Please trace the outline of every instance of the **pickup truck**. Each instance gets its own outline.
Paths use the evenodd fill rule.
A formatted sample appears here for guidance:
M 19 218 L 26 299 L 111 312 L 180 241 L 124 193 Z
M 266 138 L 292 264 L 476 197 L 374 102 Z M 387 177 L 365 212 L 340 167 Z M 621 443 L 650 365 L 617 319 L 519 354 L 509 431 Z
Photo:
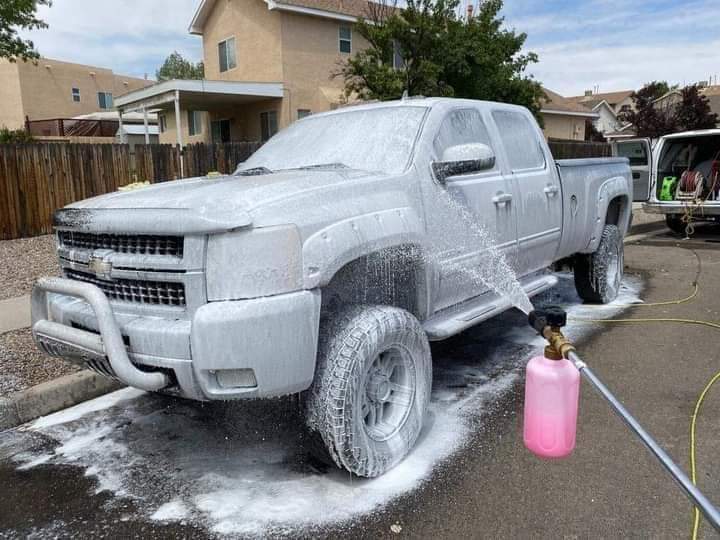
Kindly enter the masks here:
M 647 213 L 665 214 L 668 227 L 675 233 L 691 235 L 694 229 L 692 223 L 699 221 L 718 221 L 720 217 L 720 128 L 676 133 L 660 137 L 653 146 L 648 138 L 636 138 L 619 141 L 613 144 L 613 155 L 629 158 L 633 178 L 634 201 L 644 201 L 643 208 Z
M 516 276 L 529 297 L 557 284 L 547 267 L 561 259 L 573 261 L 577 293 L 589 303 L 614 300 L 623 274 L 623 238 L 631 218 L 631 174 L 627 158 L 554 161 L 539 126 L 527 109 L 506 104 L 445 98 L 414 98 L 345 108 L 304 118 L 274 136 L 231 175 L 180 180 L 97 197 L 57 210 L 54 219 L 62 277 L 39 279 L 32 295 L 33 338 L 45 353 L 71 360 L 134 387 L 203 401 L 297 395 L 312 439 L 330 461 L 358 476 L 376 477 L 395 465 L 411 450 L 424 424 L 433 375 L 429 341 L 445 339 L 510 308 L 512 303 L 481 280 L 463 279 L 486 259 L 488 246 L 459 238 L 468 226 L 483 229 Z M 448 212 L 447 199 L 455 202 L 459 212 Z

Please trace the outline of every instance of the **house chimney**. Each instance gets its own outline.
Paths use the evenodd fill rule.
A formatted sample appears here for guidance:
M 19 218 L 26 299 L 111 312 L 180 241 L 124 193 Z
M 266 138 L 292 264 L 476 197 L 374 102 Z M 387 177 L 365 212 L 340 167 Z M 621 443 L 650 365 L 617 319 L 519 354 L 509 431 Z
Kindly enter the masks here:
M 587 97 L 591 97 L 593 94 L 593 90 L 585 90 L 584 94 L 586 98 Z

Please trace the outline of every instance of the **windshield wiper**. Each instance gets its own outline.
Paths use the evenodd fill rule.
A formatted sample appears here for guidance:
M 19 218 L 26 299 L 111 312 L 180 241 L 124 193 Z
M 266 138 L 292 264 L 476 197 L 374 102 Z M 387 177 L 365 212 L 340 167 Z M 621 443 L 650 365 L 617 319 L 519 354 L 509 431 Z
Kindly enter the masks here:
M 238 176 L 253 176 L 258 175 L 271 174 L 273 171 L 265 167 L 256 167 L 242 170 L 237 170 L 234 174 Z

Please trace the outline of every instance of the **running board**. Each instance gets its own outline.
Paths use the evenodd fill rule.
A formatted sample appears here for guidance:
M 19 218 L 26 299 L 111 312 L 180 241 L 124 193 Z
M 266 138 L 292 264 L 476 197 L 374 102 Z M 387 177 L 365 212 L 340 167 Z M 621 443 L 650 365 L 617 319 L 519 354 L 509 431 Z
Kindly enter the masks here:
M 457 334 L 466 329 L 501 313 L 514 306 L 507 298 L 493 295 L 489 299 L 484 295 L 438 313 L 424 322 L 423 327 L 430 341 L 442 340 Z M 549 275 L 539 277 L 535 276 L 521 281 L 521 285 L 526 294 L 530 297 L 534 296 L 556 285 L 559 281 L 555 276 Z

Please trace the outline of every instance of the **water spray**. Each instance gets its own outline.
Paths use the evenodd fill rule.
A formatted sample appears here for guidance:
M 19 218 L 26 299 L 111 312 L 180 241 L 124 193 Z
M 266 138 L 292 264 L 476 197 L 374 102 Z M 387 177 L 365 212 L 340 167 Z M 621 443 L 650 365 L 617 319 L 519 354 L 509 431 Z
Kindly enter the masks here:
M 528 316 L 529 324 L 549 342 L 542 356 L 534 357 L 528 364 L 524 408 L 524 443 L 530 451 L 543 458 L 562 458 L 570 454 L 575 446 L 580 376 L 584 377 L 606 401 L 613 410 L 638 437 L 672 477 L 691 501 L 703 514 L 711 525 L 720 533 L 720 512 L 692 482 L 682 470 L 627 410 L 579 356 L 571 342 L 563 335 L 562 328 L 567 322 L 566 312 L 557 306 L 533 311 Z

